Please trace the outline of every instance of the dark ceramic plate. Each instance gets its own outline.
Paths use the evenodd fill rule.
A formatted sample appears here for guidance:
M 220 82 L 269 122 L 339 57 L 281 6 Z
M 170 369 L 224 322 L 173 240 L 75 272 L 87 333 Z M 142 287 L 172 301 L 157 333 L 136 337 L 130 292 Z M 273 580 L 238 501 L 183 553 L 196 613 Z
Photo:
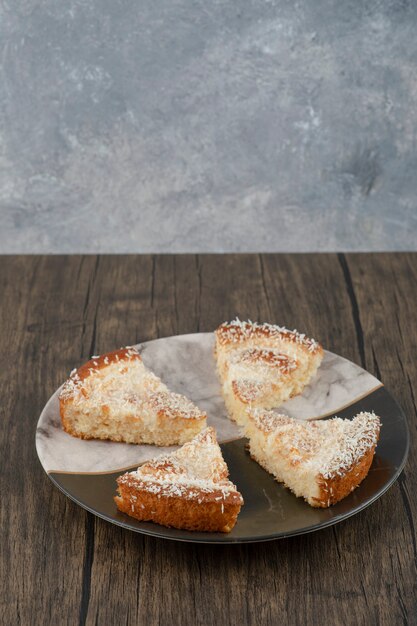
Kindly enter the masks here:
M 381 496 L 397 479 L 406 461 L 409 444 L 409 436 L 406 420 L 403 412 L 395 400 L 383 386 L 379 385 L 368 393 L 337 412 L 340 417 L 350 418 L 362 411 L 374 411 L 381 417 L 382 425 L 380 438 L 369 474 L 360 486 L 341 502 L 327 509 L 314 509 L 277 482 L 255 462 L 251 460 L 247 451 L 245 439 L 237 439 L 221 444 L 223 454 L 230 471 L 231 479 L 242 493 L 245 502 L 235 527 L 230 534 L 193 532 L 166 528 L 152 523 L 140 522 L 118 511 L 113 500 L 115 493 L 116 479 L 124 470 L 94 472 L 94 466 L 87 472 L 59 470 L 53 470 L 43 439 L 50 442 L 57 438 L 57 448 L 61 441 L 56 437 L 64 437 L 63 441 L 71 445 L 71 437 L 60 432 L 59 418 L 54 422 L 50 416 L 53 412 L 50 400 L 38 425 L 37 444 L 39 457 L 53 483 L 79 505 L 108 521 L 134 531 L 178 541 L 213 543 L 238 543 L 263 541 L 311 532 L 339 522 L 361 511 Z M 103 452 L 115 449 L 108 446 L 120 446 L 109 442 L 100 442 Z M 83 446 L 87 454 L 93 442 L 77 442 Z M 48 413 L 49 426 L 44 424 Z M 355 365 L 358 371 L 366 373 Z M 290 404 L 287 412 L 291 414 Z

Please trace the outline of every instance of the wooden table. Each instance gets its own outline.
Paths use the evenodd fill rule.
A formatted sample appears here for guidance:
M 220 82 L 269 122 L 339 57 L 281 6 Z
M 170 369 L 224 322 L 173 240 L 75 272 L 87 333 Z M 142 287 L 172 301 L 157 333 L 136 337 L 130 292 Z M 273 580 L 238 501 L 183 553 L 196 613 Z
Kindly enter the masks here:
M 77 256 L 20 256 L 0 258 L 1 310 L 1 458 L 2 498 L 1 514 L 2 564 L 1 623 L 30 625 L 195 624 L 261 624 L 392 625 L 417 623 L 416 580 L 416 522 L 417 254 L 321 255 Z M 223 547 L 175 543 L 129 532 L 94 517 L 63 496 L 46 477 L 35 454 L 34 430 L 43 405 L 73 367 L 92 355 L 141 340 L 214 329 L 220 322 L 235 317 L 282 323 L 308 332 L 333 351 L 351 359 L 379 377 L 396 396 L 408 416 L 412 439 L 409 461 L 399 481 L 371 507 L 340 525 L 308 535 L 262 544 Z

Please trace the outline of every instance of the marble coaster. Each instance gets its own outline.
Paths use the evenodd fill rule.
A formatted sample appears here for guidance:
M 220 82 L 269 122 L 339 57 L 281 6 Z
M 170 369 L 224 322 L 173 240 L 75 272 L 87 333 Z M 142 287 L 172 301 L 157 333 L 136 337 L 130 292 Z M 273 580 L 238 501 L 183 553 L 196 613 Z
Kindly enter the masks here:
M 208 414 L 208 424 L 215 426 L 220 444 L 241 438 L 240 430 L 235 423 L 228 419 L 216 372 L 213 354 L 214 342 L 214 333 L 202 333 L 163 338 L 137 345 L 145 364 L 166 383 L 171 390 L 186 395 Z M 135 466 L 149 459 L 175 449 L 175 447 L 164 448 L 148 445 L 136 445 L 104 441 L 82 440 L 68 435 L 62 428 L 59 412 L 58 389 L 46 404 L 38 422 L 36 434 L 36 447 L 42 465 L 47 472 L 99 473 L 112 472 Z M 323 361 L 316 376 L 304 390 L 303 394 L 292 399 L 280 407 L 281 412 L 300 419 L 315 419 L 336 414 L 383 385 L 376 378 L 355 364 L 326 350 Z

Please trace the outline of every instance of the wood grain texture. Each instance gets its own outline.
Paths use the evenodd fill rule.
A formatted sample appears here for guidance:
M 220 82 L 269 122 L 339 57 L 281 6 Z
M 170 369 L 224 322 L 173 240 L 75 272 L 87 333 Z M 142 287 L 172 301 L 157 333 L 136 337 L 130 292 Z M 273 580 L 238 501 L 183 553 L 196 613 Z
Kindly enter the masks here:
M 417 362 L 415 356 L 417 337 L 417 255 L 413 254 L 331 255 L 125 256 L 0 257 L 0 306 L 1 474 L 3 501 L 1 512 L 2 562 L 1 622 L 5 624 L 147 624 L 294 624 L 369 625 L 416 624 L 416 465 Z M 383 380 L 405 409 L 413 436 L 409 461 L 399 481 L 373 506 L 341 524 L 309 535 L 263 544 L 236 546 L 213 546 L 181 544 L 130 533 L 86 513 L 55 489 L 43 472 L 35 453 L 34 436 L 38 416 L 47 399 L 73 368 L 95 354 L 135 342 L 172 334 L 213 330 L 221 321 L 234 316 L 281 323 L 304 330 L 334 351 L 362 365 Z

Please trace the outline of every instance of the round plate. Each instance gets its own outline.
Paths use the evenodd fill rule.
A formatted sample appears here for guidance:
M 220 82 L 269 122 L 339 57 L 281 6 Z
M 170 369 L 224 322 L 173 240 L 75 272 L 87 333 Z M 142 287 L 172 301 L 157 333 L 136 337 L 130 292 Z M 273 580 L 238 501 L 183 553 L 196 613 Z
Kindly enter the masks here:
M 215 543 L 238 543 L 264 541 L 310 532 L 339 522 L 359 512 L 381 496 L 398 477 L 406 461 L 409 444 L 409 433 L 404 413 L 393 397 L 375 377 L 346 359 L 327 351 L 317 374 L 301 396 L 297 396 L 280 407 L 280 411 L 300 419 L 325 419 L 337 415 L 344 418 L 351 418 L 361 411 L 375 411 L 381 418 L 382 425 L 380 438 L 369 474 L 359 487 L 343 500 L 327 509 L 315 509 L 295 496 L 250 458 L 237 426 L 228 419 L 216 374 L 213 354 L 214 338 L 212 332 L 160 339 L 137 345 L 144 361 L 172 390 L 186 395 L 208 413 L 208 423 L 216 428 L 223 455 L 230 472 L 230 477 L 243 495 L 244 503 L 236 525 L 229 534 L 195 532 L 166 528 L 150 522 L 141 522 L 118 511 L 113 499 L 116 492 L 116 478 L 127 469 L 133 469 L 146 460 L 175 449 L 101 441 L 87 441 L 72 437 L 62 430 L 59 413 L 58 389 L 47 403 L 39 419 L 36 435 L 37 452 L 43 467 L 54 484 L 79 505 L 108 521 L 137 532 L 180 541 Z

